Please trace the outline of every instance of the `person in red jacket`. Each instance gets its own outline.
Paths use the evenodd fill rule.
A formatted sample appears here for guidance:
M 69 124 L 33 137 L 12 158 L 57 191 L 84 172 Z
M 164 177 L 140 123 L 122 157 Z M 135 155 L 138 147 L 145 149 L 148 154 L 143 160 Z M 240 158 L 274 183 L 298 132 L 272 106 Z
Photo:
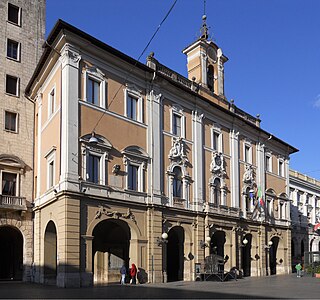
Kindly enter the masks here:
M 136 265 L 133 263 L 130 269 L 131 282 L 132 284 L 136 284 L 136 280 L 137 270 Z

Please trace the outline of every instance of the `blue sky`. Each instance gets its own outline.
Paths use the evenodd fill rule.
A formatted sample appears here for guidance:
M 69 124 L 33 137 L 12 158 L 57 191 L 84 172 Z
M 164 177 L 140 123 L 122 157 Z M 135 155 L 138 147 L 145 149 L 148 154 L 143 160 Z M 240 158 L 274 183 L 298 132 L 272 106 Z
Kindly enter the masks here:
M 253 115 L 260 114 L 262 120 L 261 127 L 287 142 L 301 151 L 291 156 L 290 167 L 312 177 L 320 179 L 320 162 L 318 153 L 320 148 L 320 19 L 320 0 L 206 0 L 207 21 L 213 39 L 229 59 L 225 66 L 225 92 L 228 99 L 234 99 L 237 106 Z M 66 21 L 134 58 L 137 59 L 174 1 L 170 0 L 47 0 L 47 35 L 59 18 Z M 144 62 L 147 55 L 152 51 L 160 62 L 187 77 L 186 58 L 181 51 L 198 37 L 204 9 L 203 0 L 179 0 L 140 61 Z

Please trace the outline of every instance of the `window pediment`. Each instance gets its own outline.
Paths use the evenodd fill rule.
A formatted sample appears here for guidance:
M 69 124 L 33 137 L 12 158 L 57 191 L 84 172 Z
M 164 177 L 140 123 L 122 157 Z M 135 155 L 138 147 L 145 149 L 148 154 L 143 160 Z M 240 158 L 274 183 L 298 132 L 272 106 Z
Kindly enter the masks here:
M 97 137 L 98 143 L 94 145 L 94 148 L 101 148 L 109 150 L 113 147 L 109 140 L 102 136 L 98 134 L 95 134 L 96 139 Z M 90 134 L 85 135 L 80 138 L 80 142 L 84 143 L 85 144 L 90 147 L 89 141 L 92 136 L 91 132 Z
M 23 169 L 27 166 L 26 165 L 21 159 L 16 156 L 12 155 L 2 154 L 0 156 L 0 165 L 14 167 L 16 168 Z
M 105 75 L 101 70 L 94 66 L 90 67 L 88 67 L 84 70 L 88 73 L 86 74 L 90 74 L 90 75 L 95 77 L 101 80 L 101 81 L 105 79 Z

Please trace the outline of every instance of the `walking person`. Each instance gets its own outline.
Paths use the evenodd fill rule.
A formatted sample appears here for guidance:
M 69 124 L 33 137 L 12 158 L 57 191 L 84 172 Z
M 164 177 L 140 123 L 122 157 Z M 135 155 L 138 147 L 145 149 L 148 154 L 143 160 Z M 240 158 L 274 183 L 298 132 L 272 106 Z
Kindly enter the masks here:
M 132 284 L 136 284 L 136 283 L 137 267 L 136 266 L 133 262 L 132 265 L 130 269 L 131 282 Z
M 123 265 L 120 270 L 121 278 L 121 285 L 124 285 L 125 284 L 126 270 L 127 272 L 125 265 Z
M 295 267 L 295 268 L 297 271 L 297 277 L 301 277 L 301 274 L 302 266 L 299 262 Z

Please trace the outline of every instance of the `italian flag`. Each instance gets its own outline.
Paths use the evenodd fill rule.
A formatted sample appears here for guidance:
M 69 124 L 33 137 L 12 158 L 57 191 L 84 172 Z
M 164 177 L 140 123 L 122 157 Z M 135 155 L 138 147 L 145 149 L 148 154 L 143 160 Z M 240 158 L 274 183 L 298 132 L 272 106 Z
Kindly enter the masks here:
M 264 207 L 264 203 L 263 196 L 261 189 L 261 187 L 259 187 L 257 192 L 257 196 L 258 206 L 261 207 L 259 208 Z

